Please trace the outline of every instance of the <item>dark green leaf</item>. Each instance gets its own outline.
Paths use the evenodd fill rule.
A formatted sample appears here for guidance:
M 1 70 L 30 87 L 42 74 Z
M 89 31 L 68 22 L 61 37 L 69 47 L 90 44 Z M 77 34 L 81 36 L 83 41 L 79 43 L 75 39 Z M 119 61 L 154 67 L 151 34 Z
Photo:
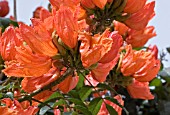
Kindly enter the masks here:
M 77 105 L 80 105 L 85 107 L 87 106 L 83 103 L 84 102 L 80 100 L 75 98 L 68 98 L 69 101 Z
M 170 47 L 167 48 L 168 53 L 170 53 Z
M 46 101 L 53 99 L 57 99 L 55 98 L 59 97 L 63 98 L 62 94 L 58 93 L 60 92 L 56 92 L 52 94 Z
M 88 107 L 89 111 L 93 114 L 91 115 L 97 115 L 98 111 L 99 112 L 101 105 L 103 101 L 101 97 L 97 97 L 99 98 L 94 98 L 90 103 Z
M 106 107 L 110 115 L 118 115 L 118 114 L 115 109 L 111 106 L 107 104 L 106 103 Z
M 79 90 L 79 95 L 82 101 L 83 101 L 91 94 L 92 90 L 92 88 L 87 86 L 83 87 Z
M 76 90 L 72 90 L 67 94 L 74 98 L 80 99 L 78 92 Z
M 92 115 L 92 114 L 86 107 L 78 105 L 77 104 L 74 108 L 78 110 L 82 113 L 84 114 L 82 115 Z
M 162 83 L 160 79 L 156 78 L 152 80 L 149 85 L 151 86 L 155 86 L 158 87 L 162 85 Z
M 6 31 L 5 30 L 5 27 L 6 29 L 9 25 L 13 24 L 11 25 L 16 26 L 18 27 L 18 23 L 14 21 L 9 19 L 10 18 L 1 18 L 0 16 L 0 27 L 2 28 L 2 32 Z
M 78 84 L 76 86 L 77 91 L 78 90 L 82 87 L 84 86 L 84 77 L 82 76 L 83 75 L 78 73 L 79 79 Z

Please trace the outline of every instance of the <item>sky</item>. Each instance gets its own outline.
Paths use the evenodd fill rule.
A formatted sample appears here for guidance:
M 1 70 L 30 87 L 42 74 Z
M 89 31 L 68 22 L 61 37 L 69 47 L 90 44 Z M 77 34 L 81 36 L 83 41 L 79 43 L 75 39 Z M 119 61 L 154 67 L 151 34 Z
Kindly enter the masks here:
M 170 0 L 156 0 L 156 5 L 155 9 L 156 15 L 151 21 L 149 24 L 155 26 L 155 31 L 156 29 L 157 36 L 149 40 L 149 42 L 145 45 L 147 46 L 151 44 L 154 45 L 154 44 L 157 45 L 160 52 L 163 51 L 167 52 L 166 51 L 166 48 L 169 47 L 170 47 L 170 22 L 170 13 L 168 8 L 170 8 Z M 45 6 L 43 7 L 47 8 L 48 2 L 48 0 L 16 0 L 17 2 L 17 17 L 18 21 L 22 21 L 28 24 L 30 24 L 30 18 L 32 17 L 33 13 L 33 11 L 37 8 L 35 7 L 41 6 Z M 9 1 L 10 11 L 9 15 L 13 15 L 13 0 L 7 0 Z M 168 54 L 167 53 L 166 59 L 169 60 L 169 61 L 163 63 L 165 67 L 170 67 L 170 59 L 170 55 Z

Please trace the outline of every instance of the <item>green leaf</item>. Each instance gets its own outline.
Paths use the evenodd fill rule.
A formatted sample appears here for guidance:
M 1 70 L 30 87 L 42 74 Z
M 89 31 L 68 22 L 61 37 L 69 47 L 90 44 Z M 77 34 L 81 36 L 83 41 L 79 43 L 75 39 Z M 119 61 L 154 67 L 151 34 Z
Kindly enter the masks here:
M 78 90 L 82 87 L 84 86 L 84 76 L 83 78 L 82 74 L 78 73 L 79 79 L 78 84 L 76 86 L 77 91 Z
M 101 97 L 97 97 L 99 98 L 94 98 L 90 103 L 88 107 L 89 111 L 93 114 L 91 115 L 97 115 L 98 111 L 99 112 L 101 105 L 103 101 Z
M 87 97 L 91 94 L 92 90 L 92 88 L 88 86 L 84 86 L 86 87 L 82 87 L 79 91 L 80 92 L 78 92 L 81 99 L 83 102 L 86 98 L 87 100 Z
M 156 78 L 152 80 L 149 85 L 151 86 L 155 86 L 158 87 L 162 85 L 162 83 L 160 79 Z
M 106 107 L 110 115 L 118 115 L 118 114 L 115 109 L 111 106 L 107 104 L 106 103 Z
M 2 28 L 2 32 L 4 32 L 7 27 L 11 24 L 16 27 L 17 26 L 18 28 L 18 23 L 15 21 L 11 20 L 8 18 L 4 18 L 0 17 L 0 27 Z
M 105 97 L 104 99 L 108 100 L 114 103 L 120 107 L 123 108 L 123 106 L 117 101 L 118 100 L 111 97 Z
M 80 105 L 85 107 L 87 106 L 83 103 L 84 102 L 80 100 L 75 98 L 68 98 L 69 101 L 77 105 Z
M 52 94 L 46 101 L 58 98 L 63 98 L 63 95 L 58 92 L 56 92 Z
M 88 110 L 89 109 L 83 106 L 77 105 L 74 107 L 74 108 L 78 110 L 82 113 L 84 114 L 82 115 L 92 115 L 92 113 Z
M 53 107 L 55 107 L 61 105 L 67 105 L 67 102 L 63 99 L 62 99 L 58 100 L 58 101 L 54 103 Z
M 1 92 L 0 95 L 0 99 L 3 98 L 3 94 Z
M 76 90 L 73 90 L 69 91 L 68 95 L 69 95 L 74 98 L 80 99 L 78 92 Z

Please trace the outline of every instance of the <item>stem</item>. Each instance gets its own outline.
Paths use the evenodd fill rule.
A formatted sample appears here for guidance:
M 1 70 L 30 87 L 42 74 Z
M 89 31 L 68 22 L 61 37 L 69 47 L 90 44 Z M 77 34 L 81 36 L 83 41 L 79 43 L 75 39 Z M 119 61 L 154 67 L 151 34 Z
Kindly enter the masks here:
M 42 88 L 36 90 L 30 94 L 19 99 L 17 100 L 20 102 L 22 102 L 26 100 L 31 100 L 32 97 L 46 90 L 47 90 L 60 83 L 68 77 L 68 75 L 72 74 L 73 70 L 74 69 L 68 68 L 64 74 L 59 77 L 56 81 L 54 81 L 47 85 Z
M 16 0 L 14 0 L 14 17 L 16 21 L 17 19 L 17 11 Z
M 45 106 L 47 106 L 51 109 L 53 110 L 54 108 L 49 105 L 46 103 L 45 103 L 33 98 L 30 99 L 41 104 Z

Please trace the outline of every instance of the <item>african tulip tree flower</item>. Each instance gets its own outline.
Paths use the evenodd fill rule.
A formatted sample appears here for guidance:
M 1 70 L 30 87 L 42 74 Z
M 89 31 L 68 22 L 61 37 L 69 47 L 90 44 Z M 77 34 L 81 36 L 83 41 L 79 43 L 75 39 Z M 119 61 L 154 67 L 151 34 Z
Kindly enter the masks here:
M 101 34 L 103 35 L 97 34 L 96 34 L 93 36 L 89 35 L 89 33 L 81 33 L 83 34 L 79 36 L 79 40 L 81 41 L 80 49 L 81 59 L 83 66 L 87 68 L 96 63 L 111 49 L 113 41 L 112 38 L 109 38 L 110 31 L 107 29 Z
M 126 53 L 123 58 L 121 65 L 121 72 L 122 72 L 124 76 L 129 76 L 133 77 L 137 80 L 141 82 L 147 82 L 151 80 L 156 77 L 157 73 L 159 72 L 160 66 L 160 60 L 156 59 L 155 59 L 154 55 L 150 52 L 144 51 L 143 50 L 137 51 L 131 49 L 133 48 L 129 45 L 125 47 Z
M 138 30 L 129 29 L 127 33 L 126 41 L 127 43 L 132 45 L 133 48 L 142 47 L 146 44 L 149 39 L 155 36 L 156 36 L 156 32 L 154 31 L 154 27 L 153 26 L 149 26 L 141 30 L 137 31 Z
M 129 28 L 123 23 L 122 23 L 118 21 L 114 20 L 113 22 L 114 26 L 114 29 L 116 32 L 117 30 L 120 35 L 125 35 Z
M 151 52 L 154 56 L 156 60 L 157 58 L 158 60 L 158 49 L 156 45 L 151 46 L 150 44 L 149 47 L 148 46 L 147 51 Z
M 35 115 L 38 111 L 39 110 L 38 107 L 34 106 L 28 106 L 27 108 L 23 108 L 21 104 L 16 100 L 14 98 L 13 102 L 10 98 L 5 98 L 1 100 L 1 104 L 2 103 L 6 104 L 6 106 L 0 106 L 0 114 L 3 115 L 25 115 L 23 114 L 28 115 Z
M 134 80 L 133 83 L 128 86 L 127 85 L 127 89 L 129 93 L 132 98 L 143 99 L 149 99 L 147 100 L 151 99 L 154 99 L 154 97 L 151 93 L 149 87 L 149 82 L 140 82 L 136 80 Z
M 103 9 L 107 2 L 107 0 L 92 0 L 95 5 L 101 9 Z
M 81 0 L 81 4 L 82 6 L 90 9 L 94 9 L 95 7 L 95 3 L 94 5 L 93 0 Z
M 155 5 L 155 1 L 151 2 L 145 5 L 142 9 L 137 12 L 132 14 L 125 22 L 125 24 L 129 27 L 133 29 L 138 30 L 144 29 L 147 25 L 149 21 L 155 14 L 154 9 Z
M 5 31 L 0 38 L 0 53 L 2 57 L 5 61 L 9 61 L 15 59 L 16 51 L 15 47 L 22 45 L 22 40 L 19 34 L 18 29 L 14 29 L 14 27 L 10 26 L 5 30 Z
M 125 5 L 124 12 L 129 13 L 134 13 L 138 11 L 143 8 L 147 0 L 127 0 L 126 7 Z

